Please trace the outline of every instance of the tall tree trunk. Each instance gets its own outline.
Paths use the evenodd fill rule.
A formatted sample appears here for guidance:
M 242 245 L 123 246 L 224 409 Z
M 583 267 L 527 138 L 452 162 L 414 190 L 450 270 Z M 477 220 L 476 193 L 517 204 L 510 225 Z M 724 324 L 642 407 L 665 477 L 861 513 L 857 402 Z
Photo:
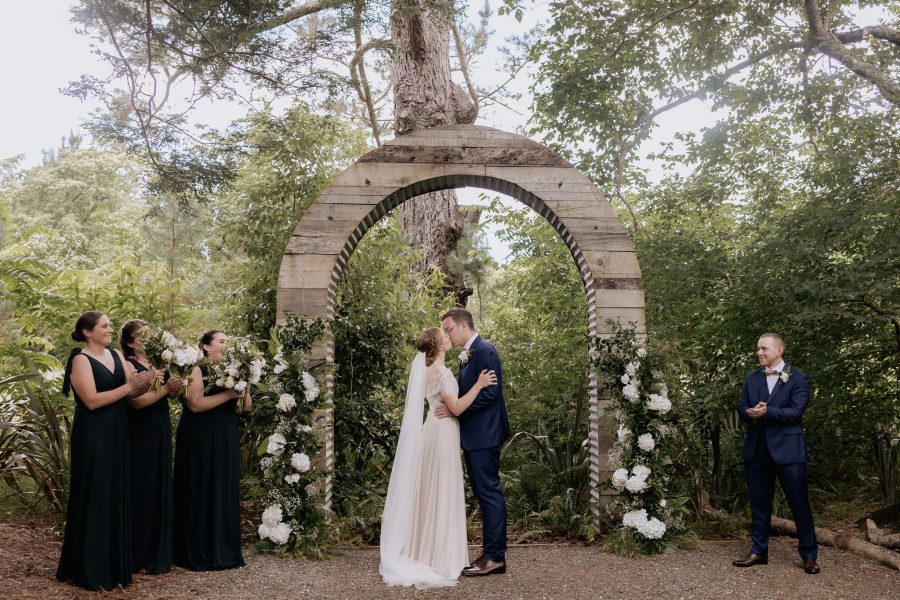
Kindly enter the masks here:
M 452 82 L 450 74 L 449 46 L 453 13 L 453 0 L 394 0 L 391 16 L 392 37 L 395 46 L 394 73 L 394 99 L 395 133 L 401 135 L 433 126 L 474 122 L 476 109 L 461 88 Z M 471 293 L 460 274 L 450 274 L 447 265 L 447 257 L 453 250 L 463 231 L 464 219 L 458 210 L 455 191 L 449 190 L 419 196 L 401 205 L 401 224 L 412 246 L 423 251 L 424 257 L 418 268 L 427 273 L 436 267 L 450 276 L 449 285 L 462 305 Z

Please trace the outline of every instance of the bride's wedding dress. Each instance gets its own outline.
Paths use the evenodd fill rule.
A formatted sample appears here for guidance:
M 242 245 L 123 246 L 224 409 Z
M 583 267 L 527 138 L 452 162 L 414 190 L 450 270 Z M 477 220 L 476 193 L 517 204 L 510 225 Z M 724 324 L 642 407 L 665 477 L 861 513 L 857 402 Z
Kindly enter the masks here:
M 437 418 L 433 413 L 435 407 L 442 402 L 441 393 L 458 396 L 458 385 L 452 373 L 444 365 L 435 365 L 430 371 L 425 367 L 424 354 L 420 353 L 412 365 L 402 426 L 387 496 L 382 524 L 380 573 L 388 585 L 413 585 L 420 589 L 424 588 L 456 585 L 460 572 L 468 563 L 463 475 L 460 454 L 459 425 L 456 418 Z M 429 409 L 423 425 L 422 418 L 425 398 Z

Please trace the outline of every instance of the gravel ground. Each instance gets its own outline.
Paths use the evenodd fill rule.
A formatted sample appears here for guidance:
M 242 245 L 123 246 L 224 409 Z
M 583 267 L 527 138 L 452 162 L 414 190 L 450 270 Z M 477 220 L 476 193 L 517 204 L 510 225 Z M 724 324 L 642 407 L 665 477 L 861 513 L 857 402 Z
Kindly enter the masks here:
M 457 587 L 426 591 L 384 587 L 378 574 L 378 548 L 354 549 L 327 561 L 289 560 L 263 555 L 248 555 L 246 568 L 220 572 L 194 573 L 180 569 L 160 576 L 136 575 L 132 587 L 105 593 L 90 592 L 54 580 L 60 545 L 50 531 L 41 527 L 0 524 L 0 598 L 35 599 L 88 598 L 269 599 L 294 598 L 562 598 L 621 599 L 663 598 L 667 600 L 705 598 L 765 599 L 826 598 L 900 598 L 900 573 L 835 548 L 820 548 L 821 575 L 809 576 L 801 571 L 793 539 L 773 538 L 769 565 L 745 569 L 732 568 L 729 561 L 745 552 L 747 541 L 703 541 L 697 550 L 634 560 L 607 554 L 594 547 L 565 545 L 515 546 L 508 551 L 508 574 L 474 579 L 462 578 Z

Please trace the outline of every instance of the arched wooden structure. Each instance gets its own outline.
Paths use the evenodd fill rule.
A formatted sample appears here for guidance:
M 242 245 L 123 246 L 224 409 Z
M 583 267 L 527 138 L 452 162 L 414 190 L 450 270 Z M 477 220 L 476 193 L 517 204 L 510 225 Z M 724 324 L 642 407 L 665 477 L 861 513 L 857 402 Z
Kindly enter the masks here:
M 535 210 L 553 226 L 566 243 L 583 280 L 588 308 L 587 331 L 594 336 L 609 333 L 606 321 L 635 322 L 643 334 L 644 320 L 644 296 L 641 274 L 632 241 L 608 202 L 585 175 L 546 147 L 524 137 L 482 126 L 456 125 L 418 131 L 393 140 L 361 157 L 359 161 L 339 175 L 304 214 L 286 247 L 280 269 L 277 306 L 279 322 L 288 312 L 329 321 L 333 318 L 336 289 L 344 266 L 367 230 L 384 215 L 409 198 L 433 191 L 470 186 L 507 194 Z M 610 429 L 602 425 L 599 416 L 604 394 L 598 392 L 595 376 L 591 373 L 589 393 L 592 500 L 598 508 L 601 498 L 596 484 L 608 476 L 607 453 L 612 441 Z M 326 415 L 325 465 L 328 470 L 334 465 L 334 454 L 330 415 Z M 333 361 L 333 340 L 330 336 L 315 350 L 315 358 Z M 330 479 L 325 482 L 326 502 L 330 503 Z

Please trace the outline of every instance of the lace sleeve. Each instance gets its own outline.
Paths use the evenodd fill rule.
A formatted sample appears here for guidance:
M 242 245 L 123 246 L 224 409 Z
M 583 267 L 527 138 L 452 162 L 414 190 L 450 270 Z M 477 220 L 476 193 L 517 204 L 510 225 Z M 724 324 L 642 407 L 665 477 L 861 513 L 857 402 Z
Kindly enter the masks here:
M 458 385 L 454 376 L 447 368 L 441 371 L 440 389 L 441 393 L 447 395 L 455 397 L 458 395 Z

